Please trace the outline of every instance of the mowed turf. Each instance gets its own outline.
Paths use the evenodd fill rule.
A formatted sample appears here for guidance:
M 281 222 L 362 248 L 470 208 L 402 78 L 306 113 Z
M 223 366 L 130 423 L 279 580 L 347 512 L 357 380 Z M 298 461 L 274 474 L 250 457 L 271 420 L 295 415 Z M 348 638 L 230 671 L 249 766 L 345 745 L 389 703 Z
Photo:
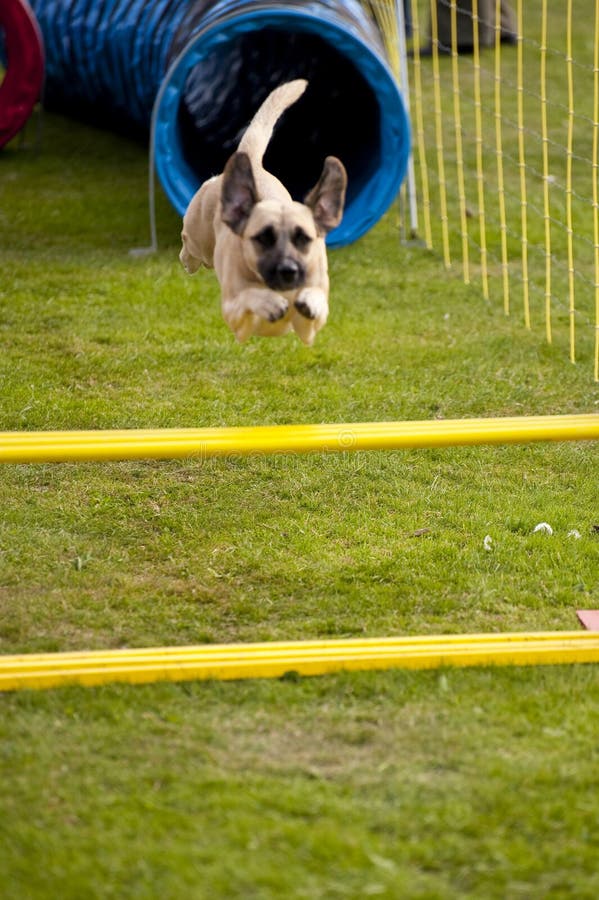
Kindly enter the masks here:
M 344 674 L 316 679 L 55 690 L 1 695 L 0 882 L 6 898 L 76 898 L 597 897 L 599 886 L 594 850 L 599 826 L 597 721 L 599 677 L 595 666 Z M 334 637 L 574 629 L 576 609 L 599 607 L 599 523 L 596 444 L 576 444 L 99 464 L 4 466 L 0 471 L 0 652 L 5 653 Z M 214 274 L 187 277 L 177 261 L 180 221 L 159 197 L 159 253 L 135 258 L 127 252 L 148 242 L 145 147 L 46 113 L 40 147 L 12 145 L 0 154 L 0 430 L 231 425 L 597 412 L 599 397 L 588 355 L 572 367 L 561 339 L 544 344 L 541 323 L 530 331 L 444 270 L 437 255 L 400 243 L 395 210 L 358 244 L 331 253 L 331 319 L 311 350 L 290 337 L 238 346 L 221 320 Z M 539 521 L 551 524 L 554 534 L 532 533 Z

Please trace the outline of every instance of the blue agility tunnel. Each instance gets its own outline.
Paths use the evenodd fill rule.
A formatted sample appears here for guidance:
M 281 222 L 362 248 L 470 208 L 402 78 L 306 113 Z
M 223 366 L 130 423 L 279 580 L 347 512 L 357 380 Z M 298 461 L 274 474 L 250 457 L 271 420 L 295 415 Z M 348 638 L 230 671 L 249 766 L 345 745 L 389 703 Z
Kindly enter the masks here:
M 305 96 L 283 116 L 267 152 L 265 163 L 299 201 L 317 181 L 326 155 L 337 155 L 347 167 L 349 182 L 346 208 L 342 224 L 329 235 L 329 246 L 340 246 L 356 240 L 378 221 L 396 196 L 406 171 L 410 147 L 410 127 L 404 103 L 386 58 L 383 41 L 374 21 L 357 0 L 93 0 L 31 0 L 46 43 L 46 106 L 98 124 L 141 135 L 151 134 L 154 166 L 166 195 L 181 216 L 201 182 L 221 171 L 256 109 L 276 85 L 301 76 L 310 82 Z

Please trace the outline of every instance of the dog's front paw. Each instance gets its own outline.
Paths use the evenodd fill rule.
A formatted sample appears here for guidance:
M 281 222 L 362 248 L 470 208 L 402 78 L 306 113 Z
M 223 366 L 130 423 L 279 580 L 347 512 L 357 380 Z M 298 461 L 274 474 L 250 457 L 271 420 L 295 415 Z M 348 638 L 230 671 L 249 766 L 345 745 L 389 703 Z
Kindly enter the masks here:
M 295 307 L 300 314 L 307 319 L 311 320 L 320 319 L 326 319 L 328 311 L 328 306 L 326 296 L 322 290 L 315 288 L 306 288 L 300 292 L 295 302 Z
M 273 291 L 266 289 L 251 289 L 243 293 L 244 301 L 247 307 L 252 313 L 269 322 L 273 323 L 278 321 L 284 317 L 288 311 L 288 301 L 281 295 Z
M 295 306 L 298 312 L 307 319 L 312 320 L 316 319 L 316 314 L 313 310 L 311 306 L 304 300 L 299 299 L 295 301 Z
M 268 319 L 268 321 L 273 322 L 279 321 L 281 319 L 287 314 L 288 308 L 288 304 L 286 300 L 281 297 L 281 303 L 273 303 L 272 307 L 267 314 L 263 317 Z

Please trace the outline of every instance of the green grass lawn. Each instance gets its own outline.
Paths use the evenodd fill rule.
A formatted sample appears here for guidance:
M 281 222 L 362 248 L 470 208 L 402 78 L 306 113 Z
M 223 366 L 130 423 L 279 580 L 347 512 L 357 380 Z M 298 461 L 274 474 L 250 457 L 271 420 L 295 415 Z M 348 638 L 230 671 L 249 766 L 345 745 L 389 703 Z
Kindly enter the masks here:
M 120 898 L 595 898 L 599 892 L 596 847 L 599 834 L 598 673 L 594 666 L 345 674 L 314 679 L 66 689 L 0 695 L 0 894 L 8 900 Z M 0 471 L 0 650 L 3 654 L 111 647 L 451 632 L 566 630 L 577 628 L 575 610 L 599 606 L 597 450 L 591 443 L 166 462 L 7 466 Z M 47 114 L 40 149 L 12 144 L 0 154 L 0 430 L 228 425 L 596 412 L 599 396 L 588 359 L 570 366 L 559 334 L 552 346 L 442 268 L 438 255 L 399 242 L 395 210 L 358 244 L 330 253 L 332 318 L 309 350 L 292 336 L 237 345 L 221 319 L 214 274 L 185 275 L 177 260 L 180 222 L 160 196 L 158 254 L 134 259 L 127 251 L 148 242 L 145 147 Z M 532 532 L 541 520 L 553 525 L 553 536 Z

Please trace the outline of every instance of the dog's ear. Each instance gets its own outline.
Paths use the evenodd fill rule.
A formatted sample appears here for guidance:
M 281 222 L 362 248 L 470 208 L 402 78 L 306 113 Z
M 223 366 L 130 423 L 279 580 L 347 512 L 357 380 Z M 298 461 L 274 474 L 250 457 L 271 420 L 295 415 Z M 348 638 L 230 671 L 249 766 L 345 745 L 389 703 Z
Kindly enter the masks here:
M 325 234 L 337 226 L 342 219 L 347 182 L 347 175 L 344 166 L 336 157 L 330 156 L 325 159 L 323 171 L 318 182 L 305 198 L 303 203 L 311 209 L 316 224 L 321 234 Z
M 258 199 L 256 186 L 249 157 L 245 152 L 236 152 L 229 159 L 224 169 L 221 196 L 222 219 L 237 235 L 242 234 L 251 212 Z

